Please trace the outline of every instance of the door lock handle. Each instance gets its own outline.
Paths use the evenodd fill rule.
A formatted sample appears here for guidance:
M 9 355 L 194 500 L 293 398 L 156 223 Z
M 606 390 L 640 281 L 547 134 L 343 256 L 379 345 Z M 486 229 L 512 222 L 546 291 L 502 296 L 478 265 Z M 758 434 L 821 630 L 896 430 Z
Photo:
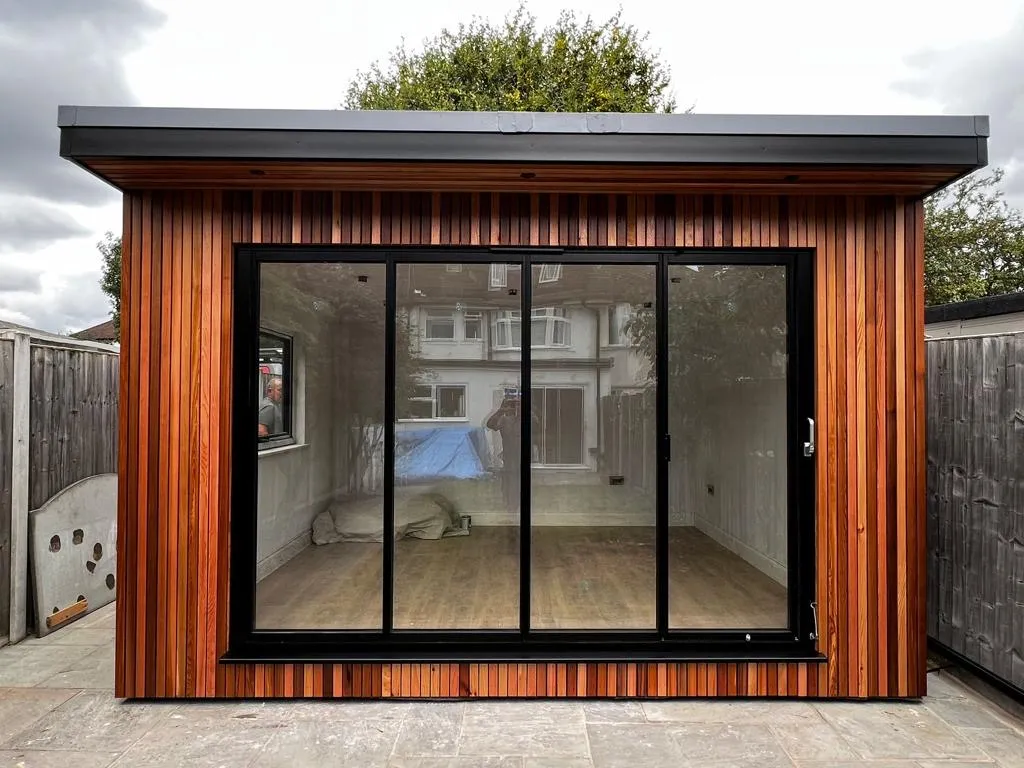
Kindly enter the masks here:
M 815 422 L 813 418 L 807 418 L 809 434 L 808 435 L 808 440 L 803 443 L 803 455 L 806 457 L 810 457 L 814 455 L 816 446 L 815 437 Z

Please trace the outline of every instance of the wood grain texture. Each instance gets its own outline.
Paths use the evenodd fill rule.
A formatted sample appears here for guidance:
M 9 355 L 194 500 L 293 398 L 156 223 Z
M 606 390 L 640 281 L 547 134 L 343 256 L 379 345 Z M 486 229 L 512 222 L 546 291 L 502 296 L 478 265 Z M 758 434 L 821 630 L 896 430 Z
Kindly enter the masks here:
M 465 697 L 520 696 L 602 697 L 733 696 L 911 697 L 923 695 L 925 668 L 923 346 L 921 203 L 904 197 L 765 196 L 348 191 L 219 190 L 145 191 L 125 196 L 123 331 L 120 416 L 119 579 L 116 692 L 123 697 Z M 817 469 L 817 592 L 820 644 L 828 663 L 420 664 L 219 664 L 227 644 L 228 556 L 231 394 L 230 344 L 233 243 L 277 243 L 515 245 L 811 248 L 815 262 Z
M 82 158 L 82 164 L 123 190 L 170 189 L 246 189 L 279 190 L 293 195 L 296 189 L 307 190 L 467 192 L 526 192 L 528 212 L 530 193 L 541 205 L 543 196 L 555 192 L 591 193 L 742 194 L 923 195 L 968 169 L 951 166 L 836 166 L 660 164 L 444 163 L 301 161 L 167 160 L 116 158 Z M 576 208 L 583 199 L 583 222 L 598 222 L 587 214 L 585 198 L 577 198 Z M 580 238 L 574 230 L 573 236 L 584 245 L 590 231 L 585 224 Z M 653 218 L 642 221 L 641 237 L 648 237 L 646 225 L 654 223 Z M 771 206 L 766 198 L 747 198 L 756 205 Z M 753 213 L 770 228 L 770 223 L 759 209 Z M 745 231 L 752 237 L 754 229 L 739 225 L 738 233 Z M 421 198 L 429 211 L 429 198 Z M 758 239 L 770 233 L 757 232 Z

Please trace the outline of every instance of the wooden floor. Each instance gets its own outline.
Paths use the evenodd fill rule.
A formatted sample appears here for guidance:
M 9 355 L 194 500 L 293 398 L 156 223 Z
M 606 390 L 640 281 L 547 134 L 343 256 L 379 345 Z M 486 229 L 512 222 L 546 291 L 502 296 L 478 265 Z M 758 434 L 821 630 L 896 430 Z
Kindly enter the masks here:
M 533 532 L 532 627 L 540 629 L 639 629 L 655 627 L 655 536 L 653 527 L 537 527 Z M 395 629 L 515 629 L 518 625 L 518 529 L 511 527 L 474 527 L 469 536 L 432 540 L 402 539 L 395 544 Z M 380 544 L 348 543 L 309 547 L 257 585 L 256 624 L 257 629 L 379 629 L 382 573 Z M 675 628 L 784 628 L 787 622 L 787 594 L 783 587 L 693 527 L 683 527 L 670 530 L 670 625 Z

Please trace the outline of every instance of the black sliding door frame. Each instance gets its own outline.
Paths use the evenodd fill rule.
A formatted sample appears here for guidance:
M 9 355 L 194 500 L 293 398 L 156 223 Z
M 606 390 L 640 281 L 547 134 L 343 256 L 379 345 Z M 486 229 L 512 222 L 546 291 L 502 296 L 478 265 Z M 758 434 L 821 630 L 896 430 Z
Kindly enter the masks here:
M 811 610 L 814 593 L 814 460 L 802 456 L 800 425 L 813 416 L 814 398 L 812 251 L 789 249 L 672 250 L 663 248 L 509 248 L 238 245 L 235 250 L 233 354 L 233 394 L 229 648 L 222 661 L 294 662 L 315 661 L 590 661 L 697 660 L 720 661 L 822 660 L 816 649 Z M 384 455 L 384 509 L 383 582 L 380 630 L 333 629 L 313 630 L 263 629 L 255 628 L 257 505 L 256 360 L 260 314 L 260 265 L 289 263 L 384 264 L 386 272 Z M 394 628 L 396 367 L 397 265 L 414 264 L 520 264 L 521 276 L 520 396 L 521 400 L 519 627 L 514 629 L 408 630 Z M 656 470 L 656 628 L 633 630 L 535 630 L 530 627 L 531 589 L 532 367 L 530 333 L 534 265 L 655 265 L 657 361 L 656 416 L 658 451 Z M 786 266 L 787 277 L 788 365 L 789 527 L 789 627 L 776 630 L 679 630 L 669 628 L 669 527 L 668 488 L 671 439 L 668 433 L 668 269 L 670 264 L 749 264 Z

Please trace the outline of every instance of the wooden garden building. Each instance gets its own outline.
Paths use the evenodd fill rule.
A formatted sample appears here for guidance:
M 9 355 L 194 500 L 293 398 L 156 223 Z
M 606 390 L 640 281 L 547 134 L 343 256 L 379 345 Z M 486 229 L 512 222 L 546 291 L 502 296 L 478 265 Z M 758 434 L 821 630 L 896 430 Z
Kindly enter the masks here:
M 60 107 L 61 154 L 124 193 L 116 694 L 123 697 L 919 697 L 926 685 L 923 197 L 986 164 L 986 117 L 855 117 L 292 111 Z

